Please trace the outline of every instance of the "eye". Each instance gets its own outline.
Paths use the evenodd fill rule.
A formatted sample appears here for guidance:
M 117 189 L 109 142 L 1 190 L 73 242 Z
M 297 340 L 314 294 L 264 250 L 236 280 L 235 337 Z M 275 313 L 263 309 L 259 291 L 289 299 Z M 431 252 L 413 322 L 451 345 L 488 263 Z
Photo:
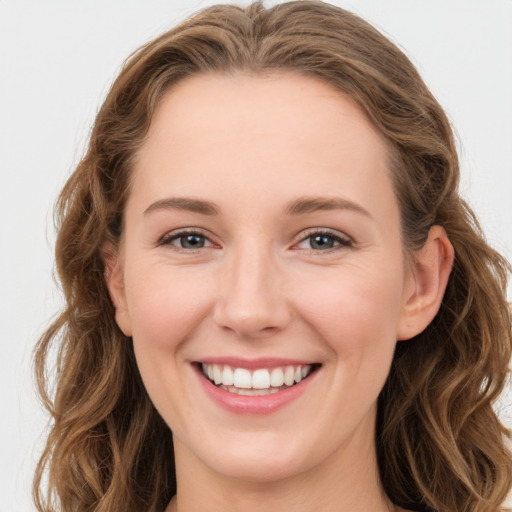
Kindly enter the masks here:
M 308 249 L 316 252 L 334 250 L 338 247 L 350 247 L 353 245 L 351 240 L 347 237 L 339 234 L 328 231 L 315 231 L 310 233 L 297 244 L 297 247 L 301 249 Z
M 182 231 L 175 233 L 171 233 L 165 236 L 161 241 L 159 245 L 171 245 L 183 250 L 196 250 L 211 246 L 213 245 L 207 237 L 200 232 L 188 230 L 186 231 Z

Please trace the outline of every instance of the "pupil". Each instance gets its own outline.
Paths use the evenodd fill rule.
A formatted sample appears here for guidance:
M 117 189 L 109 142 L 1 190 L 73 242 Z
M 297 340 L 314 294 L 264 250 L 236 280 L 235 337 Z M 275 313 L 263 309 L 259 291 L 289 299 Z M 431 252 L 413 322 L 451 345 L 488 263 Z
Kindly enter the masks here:
M 332 238 L 332 237 L 321 235 L 317 235 L 311 238 L 311 244 L 312 248 L 317 249 L 329 249 L 333 247 L 334 246 L 334 242 Z
M 200 248 L 204 246 L 204 239 L 202 236 L 194 235 L 187 235 L 183 237 L 181 237 L 181 244 L 183 248 Z

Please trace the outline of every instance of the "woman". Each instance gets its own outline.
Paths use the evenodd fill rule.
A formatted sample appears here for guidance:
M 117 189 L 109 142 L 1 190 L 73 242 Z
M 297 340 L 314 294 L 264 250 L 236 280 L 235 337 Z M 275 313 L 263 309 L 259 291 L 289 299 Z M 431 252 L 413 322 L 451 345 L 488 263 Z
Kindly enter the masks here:
M 36 360 L 40 390 L 55 420 L 34 481 L 38 510 L 53 510 L 48 503 L 55 499 L 59 510 L 133 511 L 254 510 L 270 506 L 292 510 L 387 510 L 498 511 L 512 483 L 512 461 L 504 439 L 508 434 L 491 407 L 504 385 L 512 347 L 510 317 L 505 297 L 508 264 L 485 243 L 472 212 L 458 195 L 458 161 L 448 120 L 406 57 L 382 35 L 358 17 L 322 2 L 285 3 L 267 10 L 258 2 L 244 9 L 226 5 L 208 8 L 134 53 L 121 72 L 98 114 L 87 153 L 61 193 L 57 263 L 68 307 L 40 340 Z M 45 389 L 46 358 L 53 340 L 59 342 L 58 383 L 52 400 Z M 39 489 L 45 469 L 49 479 L 47 499 Z

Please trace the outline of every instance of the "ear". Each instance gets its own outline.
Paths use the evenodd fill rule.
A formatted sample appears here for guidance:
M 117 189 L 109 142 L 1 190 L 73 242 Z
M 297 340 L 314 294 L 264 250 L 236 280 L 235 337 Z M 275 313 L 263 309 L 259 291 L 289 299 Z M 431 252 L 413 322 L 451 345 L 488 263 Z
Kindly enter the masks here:
M 104 264 L 104 276 L 107 287 L 109 291 L 110 297 L 115 309 L 115 320 L 121 331 L 127 336 L 132 336 L 131 322 L 127 305 L 125 290 L 124 286 L 123 271 L 121 263 L 121 258 L 118 250 L 109 242 L 104 244 L 101 251 Z
M 397 340 L 403 340 L 410 339 L 423 331 L 431 322 L 439 310 L 442 301 L 454 260 L 454 250 L 443 227 L 437 225 L 430 228 L 427 240 L 422 248 L 413 254 L 413 259 L 407 280 L 406 294 L 397 328 Z

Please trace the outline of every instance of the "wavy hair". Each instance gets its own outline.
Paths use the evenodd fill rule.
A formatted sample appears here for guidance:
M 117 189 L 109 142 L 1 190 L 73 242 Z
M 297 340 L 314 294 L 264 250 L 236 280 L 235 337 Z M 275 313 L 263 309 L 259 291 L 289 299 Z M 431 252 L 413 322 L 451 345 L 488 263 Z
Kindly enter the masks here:
M 505 259 L 487 245 L 473 213 L 458 194 L 459 165 L 449 120 L 407 57 L 376 29 L 348 11 L 317 1 L 297 1 L 266 8 L 259 1 L 245 8 L 223 5 L 207 8 L 139 49 L 128 59 L 98 112 L 86 153 L 62 191 L 57 204 L 56 263 L 66 306 L 40 339 L 34 357 L 39 392 L 51 416 L 51 427 L 34 479 L 34 497 L 38 511 L 93 512 L 161 512 L 176 491 L 172 433 L 152 405 L 137 370 L 132 343 L 119 331 L 105 282 L 102 249 L 108 241 L 116 246 L 123 228 L 123 210 L 129 191 L 132 162 L 146 135 L 159 100 L 176 82 L 197 74 L 243 72 L 255 74 L 289 71 L 319 78 L 355 100 L 388 142 L 394 187 L 400 207 L 404 248 L 412 255 L 424 243 L 430 226 L 443 225 L 455 250 L 455 262 L 441 307 L 429 328 L 411 340 L 398 342 L 389 377 L 379 398 L 376 437 L 379 473 L 385 491 L 393 503 L 414 510 L 453 512 L 497 512 L 512 484 L 512 459 L 505 442 L 509 435 L 492 408 L 505 384 L 512 350 L 511 315 L 506 302 L 506 280 L 510 269 Z

